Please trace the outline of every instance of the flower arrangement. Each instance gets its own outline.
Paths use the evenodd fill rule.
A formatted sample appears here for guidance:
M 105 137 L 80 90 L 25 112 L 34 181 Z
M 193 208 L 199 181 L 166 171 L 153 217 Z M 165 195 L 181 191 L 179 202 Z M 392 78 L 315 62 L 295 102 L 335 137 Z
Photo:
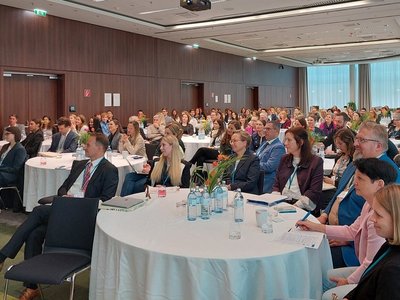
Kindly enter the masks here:
M 210 172 L 202 171 L 202 167 L 195 168 L 191 176 L 191 186 L 195 182 L 199 182 L 204 185 L 207 192 L 211 194 L 214 190 L 220 181 L 222 181 L 224 176 L 226 172 L 238 159 L 237 157 L 228 156 L 219 154 L 217 160 L 213 162 L 213 168 Z
M 206 135 L 210 133 L 211 129 L 211 127 L 210 123 L 206 120 L 201 120 L 199 125 L 199 129 L 205 130 L 204 131 Z
M 325 140 L 325 136 L 324 136 L 313 131 L 309 131 L 309 140 L 311 145 L 312 145 L 316 144 Z
M 78 141 L 80 145 L 86 145 L 89 139 L 90 135 L 89 133 L 85 131 L 86 132 L 81 132 L 79 135 L 79 139 Z

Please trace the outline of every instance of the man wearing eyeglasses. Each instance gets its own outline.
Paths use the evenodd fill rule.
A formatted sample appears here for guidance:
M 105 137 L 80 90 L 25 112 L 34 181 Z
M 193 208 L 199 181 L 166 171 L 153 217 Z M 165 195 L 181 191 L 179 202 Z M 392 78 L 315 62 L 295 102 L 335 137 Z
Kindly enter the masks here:
M 344 172 L 342 177 L 339 182 L 337 190 L 326 208 L 318 219 L 322 224 L 339 225 L 351 225 L 359 215 L 365 202 L 364 198 L 356 194 L 353 184 L 355 169 L 354 163 L 350 163 Z M 377 158 L 385 161 L 394 167 L 397 172 L 396 184 L 400 184 L 400 171 L 396 164 L 390 159 L 386 153 L 388 146 L 387 132 L 385 127 L 374 122 L 368 121 L 361 124 L 359 131 L 355 138 L 354 146 L 355 146 L 354 160 L 361 158 Z M 356 256 L 353 243 L 345 243 L 333 240 L 329 240 L 331 250 L 334 268 L 357 266 L 359 262 Z M 337 282 L 338 286 L 343 284 L 343 278 L 334 278 L 330 280 Z

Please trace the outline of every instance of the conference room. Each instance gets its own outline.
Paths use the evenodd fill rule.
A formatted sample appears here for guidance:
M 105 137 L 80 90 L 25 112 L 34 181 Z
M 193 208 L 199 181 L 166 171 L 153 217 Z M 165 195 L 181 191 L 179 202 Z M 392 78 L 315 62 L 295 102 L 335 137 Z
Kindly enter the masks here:
M 109 178 L 114 174 L 112 187 L 106 193 L 107 179 L 92 195 L 102 200 L 90 238 L 83 239 L 89 246 L 87 269 L 76 277 L 73 299 L 324 299 L 331 283 L 329 272 L 336 267 L 331 240 L 324 233 L 301 230 L 295 223 L 300 220 L 350 226 L 358 217 L 365 202 L 362 196 L 337 192 L 342 188 L 348 192 L 355 184 L 355 158 L 387 157 L 398 172 L 400 137 L 399 83 L 400 69 L 400 3 L 396 0 L 309 1 L 169 0 L 162 1 L 86 0 L 0 0 L 0 128 L 3 132 L 0 154 L 0 285 L 6 282 L 10 266 L 29 261 L 25 247 L 20 248 L 13 259 L 1 250 L 28 220 L 54 195 L 68 195 L 77 200 L 91 191 L 90 178 L 104 167 Z M 26 280 L 9 280 L 7 299 L 51 299 L 70 299 L 70 283 L 29 285 Z M 337 198 L 345 199 L 351 195 L 357 208 L 344 223 Z M 26 150 L 24 158 L 7 165 L 8 158 L 19 147 Z M 112 199 L 135 204 L 129 208 L 105 206 Z M 3 185 L 1 168 L 11 168 L 15 176 Z M 363 259 L 352 246 L 356 265 L 363 265 Z M 65 197 L 55 198 L 53 206 L 61 207 Z M 379 248 L 366 258 L 370 264 Z M 43 275 L 47 268 L 29 271 Z M 43 230 L 44 254 L 48 251 Z M 339 300 L 347 295 L 335 291 Z M 189 200 L 197 194 L 197 205 Z M 65 182 L 72 183 L 64 192 Z

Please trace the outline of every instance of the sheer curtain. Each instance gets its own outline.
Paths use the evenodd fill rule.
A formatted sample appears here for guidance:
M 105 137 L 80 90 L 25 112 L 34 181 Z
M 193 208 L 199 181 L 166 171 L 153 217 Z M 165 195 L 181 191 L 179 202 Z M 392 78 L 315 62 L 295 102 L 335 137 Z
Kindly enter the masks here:
M 309 111 L 308 96 L 308 83 L 307 68 L 303 67 L 299 69 L 299 106 L 303 112 L 307 113 Z
M 327 66 L 309 67 L 307 68 L 308 80 L 308 101 L 310 106 L 314 105 L 318 105 L 322 108 L 329 108 L 335 105 L 339 107 L 345 106 L 350 100 L 350 76 L 349 65 L 339 65 L 337 66 Z
M 388 105 L 391 108 L 395 108 L 400 107 L 400 61 L 387 61 L 389 62 L 371 63 L 371 105 L 372 107 Z

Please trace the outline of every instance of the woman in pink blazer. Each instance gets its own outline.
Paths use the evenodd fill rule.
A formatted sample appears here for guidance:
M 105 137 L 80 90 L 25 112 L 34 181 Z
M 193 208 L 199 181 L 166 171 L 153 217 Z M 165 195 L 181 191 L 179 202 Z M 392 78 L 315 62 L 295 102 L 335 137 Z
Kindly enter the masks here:
M 357 168 L 354 178 L 354 185 L 357 194 L 363 197 L 366 201 L 359 216 L 351 226 L 340 226 L 319 224 L 308 221 L 298 221 L 297 224 L 302 229 L 322 232 L 326 233 L 328 239 L 347 241 L 354 241 L 355 251 L 361 266 L 335 269 L 333 272 L 328 273 L 330 280 L 335 283 L 337 287 L 325 292 L 322 299 L 332 299 L 333 292 L 341 299 L 358 283 L 363 273 L 368 267 L 377 252 L 385 241 L 382 237 L 378 236 L 375 230 L 374 225 L 371 219 L 373 212 L 371 207 L 373 202 L 375 192 L 379 190 L 384 186 L 395 181 L 397 176 L 396 170 L 388 163 L 376 158 L 354 160 L 354 164 Z M 331 287 L 334 287 L 332 282 Z

